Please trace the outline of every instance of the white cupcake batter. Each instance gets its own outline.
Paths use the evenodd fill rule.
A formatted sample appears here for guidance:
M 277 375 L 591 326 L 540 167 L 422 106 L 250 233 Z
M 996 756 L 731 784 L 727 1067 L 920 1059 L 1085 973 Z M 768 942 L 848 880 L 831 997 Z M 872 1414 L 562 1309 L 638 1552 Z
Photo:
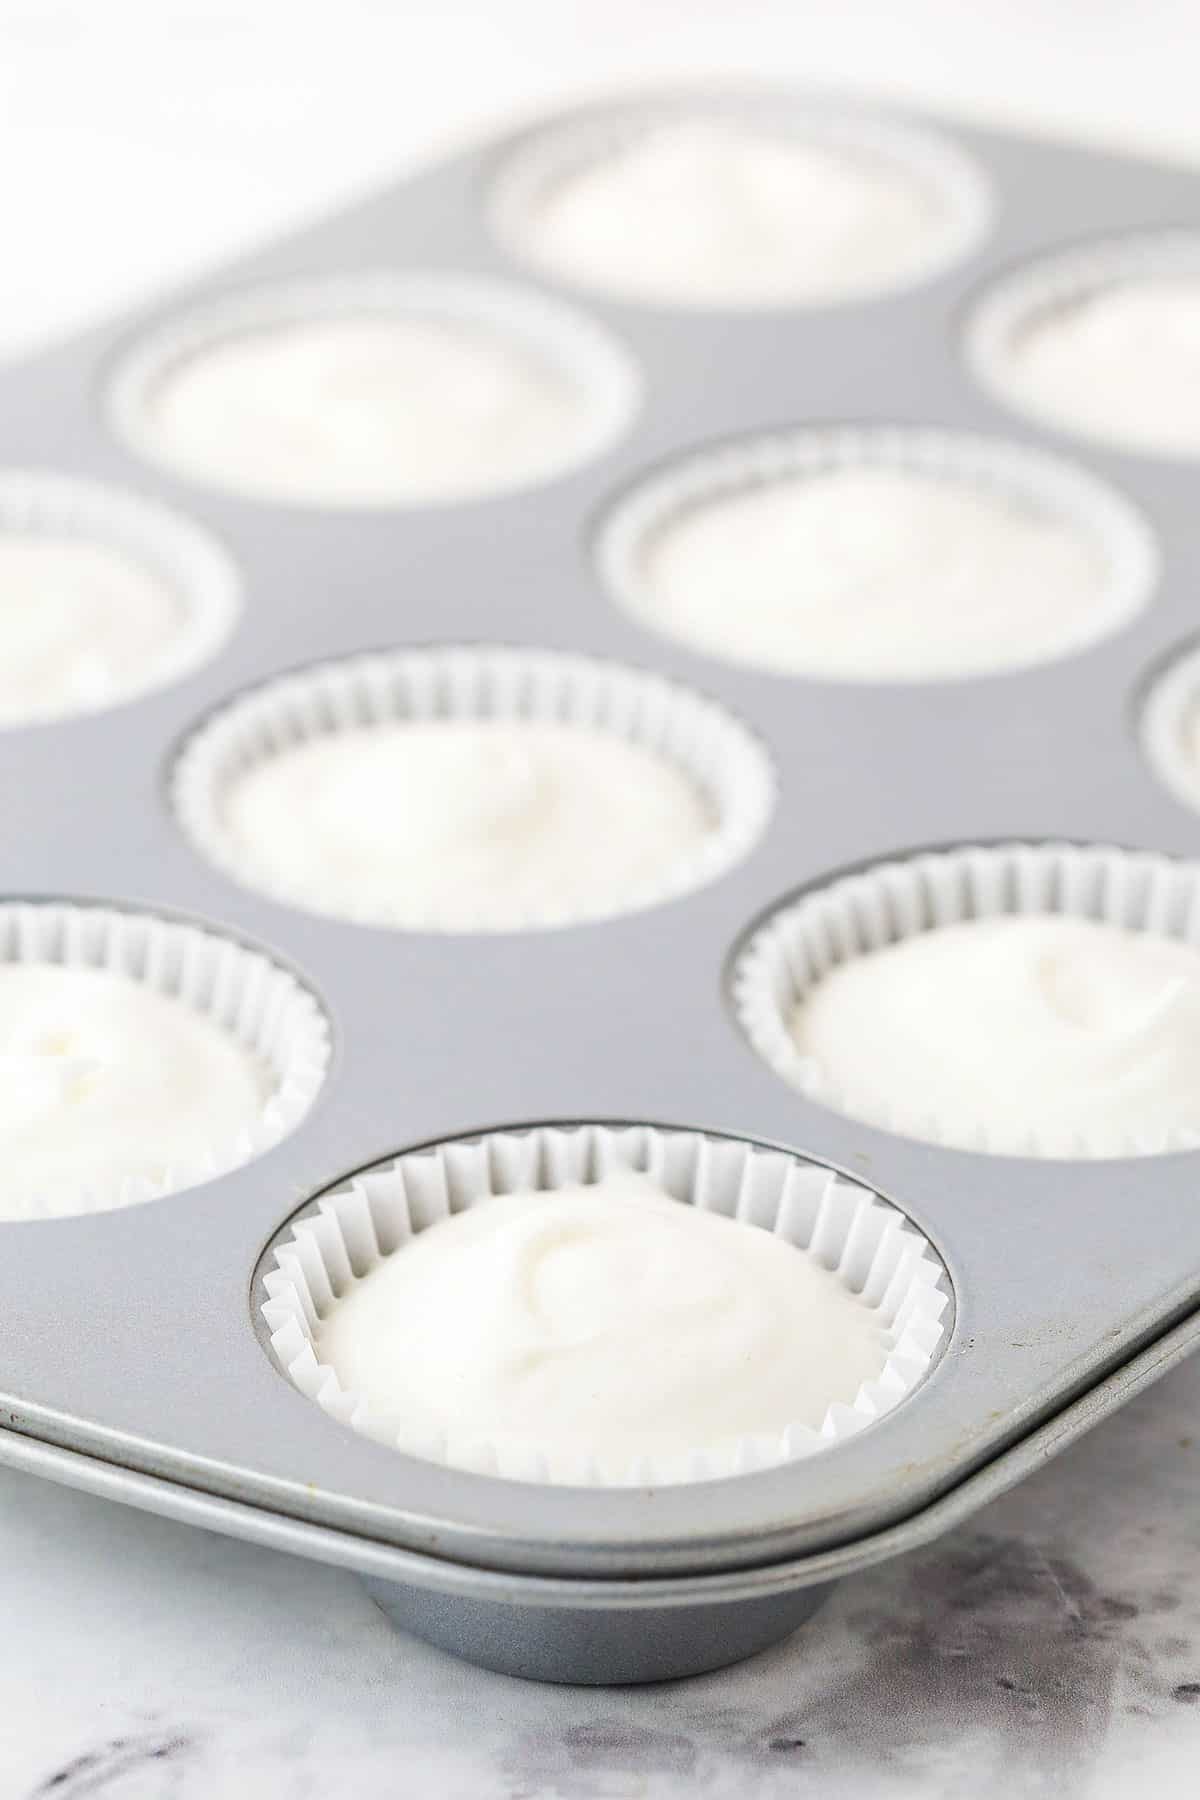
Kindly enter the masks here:
M 316 911 L 409 927 L 503 929 L 562 914 L 568 916 L 639 903 L 716 828 L 710 806 L 689 777 L 672 764 L 608 731 L 535 721 L 433 720 L 353 729 L 322 736 L 273 755 L 234 779 L 223 802 L 224 823 L 232 854 L 250 880 Z
M 1019 395 L 1035 411 L 1072 428 L 1145 451 L 1186 454 L 1200 453 L 1200 278 L 1199 274 L 1129 279 L 1034 318 L 1012 341 L 1004 362 Z
M 523 340 L 479 324 L 401 315 L 340 317 L 249 330 L 181 361 L 162 377 L 149 399 L 150 420 L 161 454 L 190 473 L 260 497 L 313 504 L 367 506 L 464 497 L 543 478 L 580 452 L 590 427 L 587 398 L 551 354 L 539 355 Z
M 832 1101 L 850 1114 L 971 1146 L 982 1126 L 990 1149 L 1019 1153 L 1032 1133 L 1060 1151 L 1078 1137 L 1097 1153 L 1115 1154 L 1131 1141 L 1200 1127 L 1200 950 L 1176 941 L 1065 915 L 1013 915 L 959 923 L 926 932 L 835 967 L 798 1003 L 790 1025 L 796 1047 L 815 1066 Z
M 179 1000 L 156 993 L 133 979 L 94 969 L 17 963 L 0 965 L 0 1217 L 21 1216 L 30 1197 L 67 1212 L 87 1192 L 112 1192 L 126 1182 L 161 1182 L 180 1166 L 196 1166 L 208 1153 L 228 1150 L 261 1116 L 270 1092 L 266 1073 L 232 1036 Z
M 902 280 L 924 262 L 945 221 L 938 197 L 919 177 L 881 157 L 725 123 L 700 120 L 651 128 L 621 148 L 565 175 L 543 193 L 519 226 L 525 251 L 538 262 L 581 282 L 648 300 L 683 304 L 745 306 L 839 298 Z
M 11 724 L 84 712 L 106 706 L 153 684 L 172 657 L 185 622 L 182 599 L 154 571 L 112 546 L 68 537 L 0 531 L 0 723 Z
M 591 1455 L 615 1472 L 636 1457 L 678 1454 L 751 1434 L 779 1432 L 795 1421 L 819 1428 L 832 1401 L 852 1402 L 861 1384 L 880 1375 L 888 1350 L 877 1316 L 808 1256 L 775 1235 L 678 1202 L 642 1175 L 621 1171 L 592 1186 L 492 1198 L 419 1233 L 352 1287 L 319 1327 L 316 1352 L 407 1447 L 419 1449 L 441 1432 L 560 1455 Z
M 635 606 L 646 622 L 667 635 L 732 661 L 813 677 L 890 680 L 952 677 L 1016 667 L 1064 653 L 1101 636 L 1121 621 L 1125 602 L 1107 593 L 1103 552 L 1079 529 L 983 486 L 898 469 L 854 466 L 814 476 L 793 477 L 719 496 L 665 523 L 644 549 Z

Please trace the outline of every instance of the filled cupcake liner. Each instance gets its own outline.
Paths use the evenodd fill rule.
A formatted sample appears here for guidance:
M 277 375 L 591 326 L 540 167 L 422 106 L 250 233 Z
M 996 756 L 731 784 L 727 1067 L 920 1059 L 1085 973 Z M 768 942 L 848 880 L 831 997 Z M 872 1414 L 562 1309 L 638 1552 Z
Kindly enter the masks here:
M 680 311 L 768 312 L 835 305 L 902 291 L 932 278 L 974 251 L 990 227 L 990 192 L 980 169 L 954 143 L 926 129 L 856 114 L 843 108 L 768 92 L 714 91 L 603 106 L 532 130 L 501 162 L 493 177 L 489 209 L 492 230 L 502 244 L 529 266 L 543 269 L 580 290 L 605 293 L 633 304 Z M 831 283 L 818 293 L 762 298 L 697 299 L 686 292 L 651 294 L 615 277 L 607 283 L 575 273 L 558 259 L 538 254 L 535 229 L 537 212 L 543 196 L 579 171 L 598 164 L 661 127 L 697 123 L 741 124 L 759 134 L 779 136 L 907 173 L 933 195 L 943 214 L 918 251 L 891 275 Z
M 751 491 L 854 469 L 881 469 L 918 475 L 993 495 L 1072 529 L 1096 547 L 1104 572 L 1097 586 L 1094 633 L 1062 648 L 987 665 L 994 673 L 1016 670 L 1073 654 L 1121 627 L 1148 602 L 1158 579 L 1160 561 L 1157 540 L 1137 509 L 1117 490 L 1067 459 L 1022 444 L 965 433 L 911 427 L 850 425 L 777 432 L 716 446 L 686 456 L 646 478 L 616 503 L 601 527 L 595 549 L 601 576 L 620 605 L 646 628 L 664 635 L 668 629 L 658 622 L 654 584 L 647 570 L 647 554 L 662 535 L 708 506 Z M 872 672 L 861 679 L 892 682 L 968 679 L 988 671 L 975 665 L 960 674 L 937 670 L 928 676 Z M 695 649 L 717 660 L 730 660 L 697 640 Z M 813 678 L 851 680 L 847 675 L 827 675 L 814 663 Z M 672 630 L 669 636 L 691 642 Z
M 0 468 L 0 533 L 72 540 L 120 552 L 160 580 L 179 603 L 178 627 L 173 639 L 144 678 L 121 679 L 107 695 L 65 706 L 31 703 L 19 714 L 0 714 L 0 728 L 107 710 L 178 680 L 211 659 L 230 637 L 241 609 L 241 582 L 233 561 L 215 540 L 187 519 L 141 496 L 88 480 L 44 470 Z
M 231 1142 L 214 1141 L 202 1156 L 178 1163 L 157 1176 L 95 1184 L 66 1201 L 61 1197 L 4 1188 L 0 1196 L 0 1217 L 7 1220 L 70 1216 L 115 1209 L 164 1196 L 208 1180 L 258 1156 L 291 1131 L 308 1112 L 323 1081 L 330 1054 L 330 1030 L 323 1010 L 297 977 L 262 953 L 211 931 L 147 914 L 82 904 L 30 901 L 0 901 L 0 964 L 38 964 L 110 972 L 180 1002 L 230 1035 L 268 1074 L 272 1089 L 257 1122 Z
M 380 270 L 262 286 L 228 294 L 149 329 L 116 365 L 108 388 L 108 413 L 114 430 L 137 455 L 202 485 L 221 488 L 261 505 L 289 509 L 369 511 L 435 508 L 541 485 L 601 454 L 624 434 L 640 404 L 641 378 L 631 356 L 607 330 L 565 302 L 527 287 L 489 277 L 435 272 Z M 164 441 L 153 416 L 153 398 L 160 385 L 177 367 L 237 338 L 275 328 L 332 320 L 402 317 L 474 327 L 534 353 L 571 378 L 580 399 L 580 422 L 558 458 L 544 467 L 442 493 L 354 498 L 335 493 L 321 499 L 292 496 L 249 485 L 234 472 L 225 477 L 206 465 L 202 467 Z
M 1178 800 L 1195 812 L 1200 810 L 1200 645 L 1194 645 L 1172 660 L 1155 678 L 1146 695 L 1140 719 L 1140 733 L 1143 750 L 1152 769 Z M 1186 739 L 1189 729 L 1196 732 L 1197 753 L 1189 752 Z
M 512 1479 L 579 1485 L 661 1485 L 749 1473 L 818 1453 L 863 1430 L 912 1392 L 926 1374 L 946 1337 L 950 1279 L 930 1243 L 904 1215 L 866 1188 L 796 1155 L 690 1131 L 585 1124 L 502 1131 L 414 1151 L 366 1170 L 321 1198 L 273 1249 L 261 1310 L 275 1360 L 298 1389 L 338 1422 L 391 1447 L 448 1465 Z M 466 1437 L 449 1420 L 435 1438 L 416 1441 L 342 1382 L 317 1356 L 313 1340 L 321 1322 L 355 1284 L 420 1231 L 493 1196 L 596 1183 L 620 1169 L 642 1172 L 676 1199 L 775 1233 L 812 1258 L 872 1310 L 884 1334 L 888 1355 L 879 1377 L 861 1386 L 851 1402 L 831 1402 L 819 1431 L 797 1421 L 779 1432 L 699 1444 L 687 1453 L 618 1464 L 527 1443 Z
M 1011 844 L 960 848 L 881 863 L 813 890 L 775 912 L 749 937 L 733 959 L 731 994 L 735 1014 L 755 1050 L 775 1073 L 814 1102 L 881 1128 L 936 1144 L 994 1154 L 1080 1159 L 1151 1155 L 1200 1147 L 1200 1094 L 1195 1126 L 1146 1135 L 1027 1132 L 1019 1143 L 996 1135 L 983 1120 L 939 1117 L 933 1110 L 917 1116 L 884 1108 L 875 1100 L 830 1082 L 816 1061 L 801 1054 L 789 1027 L 794 1008 L 836 965 L 949 924 L 1004 915 L 1058 915 L 1079 917 L 1200 947 L 1200 867 L 1150 853 L 1059 843 Z
M 966 362 L 977 380 L 1010 410 L 1080 438 L 1139 454 L 1160 455 L 1184 460 L 1200 455 L 1200 450 L 1152 441 L 1148 435 L 1112 429 L 1074 417 L 1069 410 L 1039 396 L 1037 382 L 1024 379 L 1012 351 L 1023 333 L 1043 320 L 1133 279 L 1200 275 L 1200 231 L 1183 228 L 1125 233 L 1045 255 L 990 285 L 967 319 L 964 343 Z
M 498 646 L 453 646 L 392 651 L 331 662 L 274 680 L 237 698 L 203 724 L 185 744 L 173 771 L 171 786 L 177 819 L 194 846 L 233 879 L 285 903 L 330 917 L 411 930 L 469 932 L 555 927 L 642 909 L 707 884 L 747 854 L 764 830 L 774 802 L 775 778 L 769 758 L 756 738 L 713 700 L 656 675 L 574 654 Z M 658 756 L 691 778 L 713 812 L 715 826 L 695 849 L 664 870 L 661 879 L 636 892 L 597 890 L 588 909 L 564 909 L 549 896 L 544 908 L 498 923 L 474 908 L 468 895 L 453 919 L 354 906 L 333 883 L 327 891 L 285 882 L 231 839 L 223 820 L 223 799 L 238 776 L 289 747 L 355 727 L 443 719 L 551 722 L 600 729 Z

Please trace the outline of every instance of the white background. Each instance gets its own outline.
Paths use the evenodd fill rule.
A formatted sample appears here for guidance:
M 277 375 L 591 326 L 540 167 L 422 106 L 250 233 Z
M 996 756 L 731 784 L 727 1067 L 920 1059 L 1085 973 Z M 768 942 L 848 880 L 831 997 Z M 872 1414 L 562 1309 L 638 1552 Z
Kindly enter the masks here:
M 465 1800 L 691 1796 L 1010 1800 L 1053 1791 L 1058 1800 L 1114 1800 L 1142 1789 L 1169 1800 L 1200 1788 L 1200 1521 L 1200 1367 L 1185 1370 L 934 1552 L 851 1583 L 795 1643 L 726 1675 L 638 1694 L 539 1689 L 480 1674 L 390 1633 L 351 1578 L 140 1517 L 12 1476 L 0 1477 L 0 1797 L 319 1796 L 321 1800 Z M 1200 156 L 1197 54 L 1200 8 L 1174 0 L 898 0 L 893 4 L 764 4 L 762 0 L 522 0 L 406 6 L 386 1 L 0 0 L 0 352 L 13 354 L 198 270 L 452 141 L 569 96 L 684 75 L 760 74 L 872 88 L 961 112 Z
M 20 346 L 183 277 L 445 144 L 565 96 L 684 75 L 756 74 L 878 89 L 955 110 L 1200 154 L 1197 54 L 1200 7 L 1177 0 L 818 0 L 485 0 L 409 5 L 390 0 L 0 0 L 0 174 L 4 227 L 0 285 L 0 345 Z

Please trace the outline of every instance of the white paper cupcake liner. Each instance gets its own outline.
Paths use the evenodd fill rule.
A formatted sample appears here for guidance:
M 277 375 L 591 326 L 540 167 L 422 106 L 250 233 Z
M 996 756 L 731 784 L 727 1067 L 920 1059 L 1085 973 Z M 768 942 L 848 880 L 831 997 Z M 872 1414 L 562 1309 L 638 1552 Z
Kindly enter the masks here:
M 70 540 L 118 551 L 159 579 L 179 603 L 178 627 L 172 641 L 143 676 L 123 674 L 108 693 L 71 704 L 39 705 L 34 697 L 20 714 L 0 713 L 0 728 L 106 710 L 174 682 L 210 660 L 230 637 L 241 608 L 241 582 L 232 560 L 216 541 L 188 520 L 151 501 L 120 489 L 50 471 L 0 468 L 0 532 Z
M 1003 439 L 913 427 L 849 425 L 778 432 L 700 450 L 645 478 L 612 508 L 597 537 L 596 552 L 600 575 L 619 604 L 644 627 L 684 642 L 684 634 L 659 623 L 654 584 L 648 573 L 648 554 L 661 535 L 707 506 L 742 493 L 850 469 L 881 469 L 911 473 L 989 493 L 1071 529 L 1095 546 L 1103 572 L 1097 586 L 1092 626 L 1087 636 L 1040 654 L 1019 654 L 958 672 L 934 669 L 929 675 L 867 671 L 862 680 L 895 682 L 969 678 L 1019 669 L 1073 654 L 1123 626 L 1148 602 L 1158 579 L 1160 560 L 1156 539 L 1139 512 L 1120 492 L 1065 458 Z M 814 661 L 813 678 L 847 680 L 854 677 L 826 672 Z M 718 660 L 731 659 L 697 639 L 695 649 Z
M 883 1109 L 877 1101 L 830 1083 L 819 1066 L 800 1052 L 789 1029 L 794 1008 L 834 966 L 939 927 L 1000 915 L 1053 914 L 1079 917 L 1200 946 L 1200 866 L 1106 846 L 1021 843 L 961 848 L 882 863 L 815 889 L 770 915 L 735 955 L 730 991 L 735 1014 L 755 1050 L 782 1079 L 817 1103 L 887 1130 L 933 1143 L 989 1153 L 1076 1159 L 1150 1155 L 1200 1147 L 1200 1092 L 1197 1096 L 1195 1126 L 1155 1135 L 1053 1135 L 1031 1131 L 1019 1142 L 998 1139 L 983 1120 L 939 1117 L 933 1109 L 918 1117 Z
M 925 129 L 858 115 L 846 109 L 768 91 L 716 91 L 605 106 L 534 129 L 503 159 L 493 179 L 488 212 L 497 240 L 523 261 L 583 290 L 605 292 L 633 304 L 683 311 L 775 311 L 834 305 L 901 291 L 935 277 L 974 250 L 990 226 L 990 193 L 980 169 L 950 140 Z M 831 283 L 819 293 L 768 298 L 698 299 L 684 291 L 651 295 L 616 277 L 607 282 L 586 278 L 537 249 L 536 220 L 542 197 L 582 169 L 601 163 L 658 128 L 696 122 L 741 123 L 760 134 L 776 135 L 909 174 L 933 196 L 942 213 L 910 260 L 888 277 Z
M 819 1453 L 865 1428 L 912 1392 L 927 1372 L 946 1335 L 949 1280 L 941 1260 L 911 1220 L 867 1189 L 801 1157 L 695 1132 L 588 1124 L 499 1132 L 416 1151 L 369 1169 L 320 1199 L 270 1254 L 262 1313 L 276 1361 L 299 1390 L 342 1424 L 391 1446 L 450 1465 L 513 1479 L 581 1485 L 659 1485 L 747 1473 Z M 879 1377 L 862 1385 L 852 1403 L 831 1403 L 819 1431 L 798 1422 L 780 1432 L 697 1446 L 693 1452 L 616 1467 L 542 1448 L 463 1438 L 450 1419 L 434 1441 L 406 1442 L 392 1421 L 376 1414 L 315 1355 L 314 1332 L 349 1289 L 417 1232 L 492 1196 L 598 1182 L 615 1169 L 642 1171 L 676 1199 L 775 1233 L 815 1260 L 872 1310 L 886 1335 L 887 1359 Z
M 192 843 L 231 878 L 283 902 L 331 917 L 410 930 L 469 932 L 556 927 L 643 909 L 710 882 L 747 854 L 762 833 L 772 809 L 775 787 L 773 766 L 757 739 L 713 700 L 658 676 L 574 654 L 493 645 L 399 650 L 323 664 L 276 680 L 239 697 L 203 724 L 185 744 L 173 771 L 171 790 L 177 818 Z M 603 729 L 675 766 L 692 779 L 712 810 L 715 825 L 693 851 L 670 864 L 655 883 L 636 892 L 597 890 L 587 909 L 565 908 L 548 895 L 544 908 L 500 923 L 475 910 L 468 895 L 453 918 L 354 907 L 340 889 L 294 888 L 232 840 L 223 819 L 224 799 L 236 777 L 289 747 L 346 729 L 376 724 L 449 718 L 554 722 Z
M 309 1110 L 322 1083 L 330 1055 L 330 1032 L 324 1011 L 295 976 L 263 954 L 208 930 L 140 913 L 83 904 L 5 900 L 0 903 L 0 964 L 45 964 L 115 973 L 182 1003 L 229 1034 L 268 1074 L 271 1090 L 258 1120 L 233 1142 L 214 1141 L 202 1156 L 178 1163 L 157 1177 L 94 1185 L 65 1202 L 62 1197 L 20 1191 L 0 1180 L 0 1220 L 70 1216 L 114 1209 L 158 1198 L 204 1182 L 256 1157 L 289 1133 Z
M 218 487 L 260 504 L 285 508 L 369 511 L 440 507 L 541 485 L 602 454 L 626 431 L 641 402 L 641 378 L 631 356 L 605 329 L 568 304 L 534 289 L 485 277 L 426 272 L 376 271 L 293 282 L 237 292 L 197 307 L 148 331 L 117 365 L 108 389 L 108 411 L 114 430 L 137 455 L 205 486 Z M 156 425 L 153 401 L 160 386 L 176 368 L 235 338 L 283 326 L 363 317 L 404 317 L 476 327 L 549 361 L 570 379 L 579 401 L 578 427 L 564 443 L 561 457 L 537 469 L 444 493 L 355 497 L 334 493 L 319 500 L 253 487 L 232 470 L 226 478 L 206 464 L 202 467 L 166 441 Z
M 1151 682 L 1143 706 L 1139 725 L 1143 750 L 1153 770 L 1177 799 L 1194 812 L 1200 811 L 1200 722 L 1200 645 L 1194 645 L 1172 660 Z M 1189 735 L 1195 742 L 1196 750 L 1189 749 Z
M 977 380 L 1008 409 L 1080 438 L 1132 452 L 1183 459 L 1200 456 L 1200 450 L 1152 442 L 1148 436 L 1074 417 L 1069 410 L 1042 396 L 1036 379 L 1024 379 L 1013 350 L 1023 334 L 1045 319 L 1133 279 L 1178 276 L 1200 277 L 1200 230 L 1177 229 L 1123 234 L 1044 256 L 992 284 L 967 319 L 964 343 L 965 360 Z

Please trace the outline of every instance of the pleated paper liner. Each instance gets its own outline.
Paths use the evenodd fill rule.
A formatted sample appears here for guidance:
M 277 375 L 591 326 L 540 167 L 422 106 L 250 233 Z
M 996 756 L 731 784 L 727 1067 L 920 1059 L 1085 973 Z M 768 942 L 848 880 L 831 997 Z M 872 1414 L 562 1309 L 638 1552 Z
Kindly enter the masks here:
M 377 270 L 239 290 L 149 328 L 117 364 L 108 392 L 108 410 L 115 432 L 144 460 L 206 485 L 221 488 L 266 505 L 365 511 L 392 508 L 438 507 L 541 485 L 603 453 L 624 434 L 640 404 L 641 378 L 632 358 L 607 330 L 568 304 L 535 289 L 495 278 L 436 271 Z M 156 398 L 177 371 L 232 343 L 302 326 L 392 320 L 456 327 L 550 371 L 563 382 L 578 413 L 558 446 L 530 463 L 497 468 L 494 478 L 465 477 L 463 483 L 408 487 L 403 480 L 381 481 L 377 490 L 359 495 L 313 478 L 300 489 L 265 472 L 252 481 L 243 470 L 173 444 L 156 417 Z
M 1075 652 L 1123 627 L 1148 602 L 1157 581 L 1160 560 L 1156 539 L 1138 511 L 1120 492 L 1068 459 L 1019 443 L 967 433 L 893 425 L 846 425 L 780 431 L 699 449 L 646 476 L 612 507 L 597 536 L 596 554 L 602 578 L 618 603 L 643 627 L 681 641 L 713 658 L 816 679 L 882 681 L 961 679 L 1022 669 Z M 972 649 L 959 663 L 942 651 L 927 664 L 892 672 L 870 661 L 870 643 L 863 643 L 861 658 L 833 657 L 819 643 L 765 656 L 750 643 L 743 654 L 736 649 L 736 610 L 720 644 L 707 642 L 703 629 L 691 635 L 680 620 L 662 621 L 651 564 L 656 547 L 693 518 L 742 496 L 858 471 L 885 471 L 945 484 L 947 490 L 995 498 L 1017 514 L 1063 527 L 1093 550 L 1097 567 L 1094 603 L 1085 628 L 1043 632 L 1040 642 L 1014 642 L 985 657 Z M 797 570 L 796 581 L 820 581 L 820 570 L 807 577 Z M 870 509 L 864 508 L 863 531 L 871 531 Z M 897 591 L 896 607 L 903 609 L 903 591 Z
M 1140 733 L 1143 750 L 1153 770 L 1183 805 L 1200 812 L 1200 646 L 1193 645 L 1176 655 L 1154 678 L 1147 691 L 1140 719 Z
M 910 1115 L 845 1085 L 835 1085 L 816 1061 L 802 1053 L 790 1030 L 794 1009 L 832 969 L 872 952 L 960 922 L 1012 915 L 1052 915 L 1087 919 L 1200 947 L 1200 884 L 1197 867 L 1153 854 L 1056 842 L 962 847 L 881 863 L 811 890 L 772 913 L 748 938 L 734 958 L 730 992 L 735 1014 L 754 1049 L 780 1078 L 813 1100 L 851 1117 L 920 1140 L 989 1153 L 1072 1159 L 1150 1155 L 1200 1146 L 1200 1093 L 1193 1126 L 1145 1133 L 1106 1131 L 1099 1121 L 1093 1131 L 998 1133 L 983 1118 L 940 1116 L 934 1106 Z M 955 1045 L 946 1043 L 945 1056 L 952 1060 Z
M 289 904 L 328 916 L 413 930 L 470 932 L 555 927 L 641 909 L 704 885 L 738 862 L 758 840 L 773 807 L 775 780 L 771 762 L 756 737 L 714 701 L 663 677 L 580 655 L 497 646 L 450 647 L 391 651 L 328 663 L 265 684 L 239 697 L 204 723 L 184 745 L 170 783 L 177 817 L 194 846 L 233 879 Z M 687 854 L 669 860 L 658 877 L 633 891 L 605 889 L 602 873 L 587 904 L 563 903 L 548 893 L 542 906 L 500 919 L 466 894 L 454 914 L 411 915 L 401 906 L 357 905 L 340 884 L 291 884 L 250 848 L 235 841 L 224 820 L 224 801 L 237 777 L 290 747 L 357 727 L 440 720 L 487 720 L 547 722 L 598 729 L 656 756 L 689 777 L 713 818 L 711 828 Z
M 770 90 L 713 90 L 592 107 L 572 117 L 532 129 L 499 163 L 491 188 L 489 210 L 493 231 L 501 243 L 527 264 L 587 290 L 661 308 L 745 312 L 848 303 L 896 292 L 936 276 L 972 252 L 988 231 L 992 207 L 986 183 L 977 166 L 952 142 L 929 130 Z M 539 214 L 547 199 L 567 187 L 576 175 L 613 159 L 660 130 L 694 126 L 741 127 L 753 135 L 826 152 L 856 166 L 907 179 L 928 198 L 930 218 L 893 266 L 868 273 L 814 267 L 804 281 L 765 287 L 749 283 L 740 292 L 726 288 L 719 297 L 696 292 L 684 283 L 637 279 L 619 268 L 606 277 L 595 266 L 584 270 L 539 242 Z
M 309 1110 L 324 1079 L 330 1051 L 330 1031 L 322 1008 L 292 973 L 262 953 L 212 931 L 139 912 L 71 903 L 0 901 L 0 964 L 46 965 L 110 972 L 184 1005 L 238 1043 L 266 1075 L 268 1091 L 259 1116 L 231 1142 L 215 1139 L 202 1154 L 137 1178 L 93 1185 L 68 1198 L 23 1191 L 6 1179 L 0 1187 L 0 1219 L 28 1219 L 105 1211 L 161 1197 L 201 1183 L 257 1157 L 293 1129 Z
M 121 489 L 48 470 L 0 468 L 0 533 L 76 544 L 115 552 L 159 581 L 175 608 L 175 619 L 170 638 L 142 669 L 111 670 L 95 693 L 81 694 L 69 703 L 45 703 L 32 694 L 18 713 L 7 709 L 0 722 L 4 726 L 38 723 L 120 705 L 184 677 L 211 659 L 224 645 L 236 625 L 241 606 L 241 581 L 233 562 L 221 545 L 188 519 L 151 500 Z
M 1200 456 L 1200 405 L 1193 405 L 1192 418 L 1181 436 L 1172 430 L 1160 432 L 1131 420 L 1116 393 L 1101 419 L 1092 408 L 1104 376 L 1099 371 L 1081 410 L 1044 391 L 1035 371 L 1021 367 L 1021 342 L 1043 327 L 1049 328 L 1095 298 L 1141 281 L 1184 279 L 1195 284 L 1200 323 L 1200 231 L 1182 228 L 1128 233 L 1100 239 L 1035 259 L 989 286 L 968 317 L 964 342 L 966 361 L 978 381 L 1008 409 L 1077 437 L 1135 453 L 1188 459 Z M 1189 391 L 1181 369 L 1180 394 L 1184 409 L 1188 405 Z
M 347 1428 L 427 1459 L 512 1479 L 580 1485 L 665 1484 L 732 1476 L 817 1455 L 868 1426 L 911 1393 L 928 1371 L 944 1340 L 950 1283 L 937 1253 L 911 1221 L 871 1191 L 802 1157 L 691 1131 L 588 1124 L 491 1133 L 406 1154 L 362 1172 L 324 1196 L 298 1220 L 271 1254 L 263 1313 L 276 1361 L 299 1390 Z M 846 1401 L 832 1395 L 819 1430 L 798 1422 L 776 1433 L 696 1445 L 688 1454 L 644 1458 L 625 1466 L 524 1441 L 466 1439 L 451 1418 L 434 1438 L 411 1441 L 392 1419 L 377 1415 L 316 1356 L 313 1339 L 320 1323 L 384 1258 L 401 1254 L 412 1235 L 497 1194 L 553 1192 L 623 1170 L 639 1170 L 677 1200 L 774 1233 L 812 1259 L 870 1311 L 885 1337 L 886 1359 L 880 1374 Z

